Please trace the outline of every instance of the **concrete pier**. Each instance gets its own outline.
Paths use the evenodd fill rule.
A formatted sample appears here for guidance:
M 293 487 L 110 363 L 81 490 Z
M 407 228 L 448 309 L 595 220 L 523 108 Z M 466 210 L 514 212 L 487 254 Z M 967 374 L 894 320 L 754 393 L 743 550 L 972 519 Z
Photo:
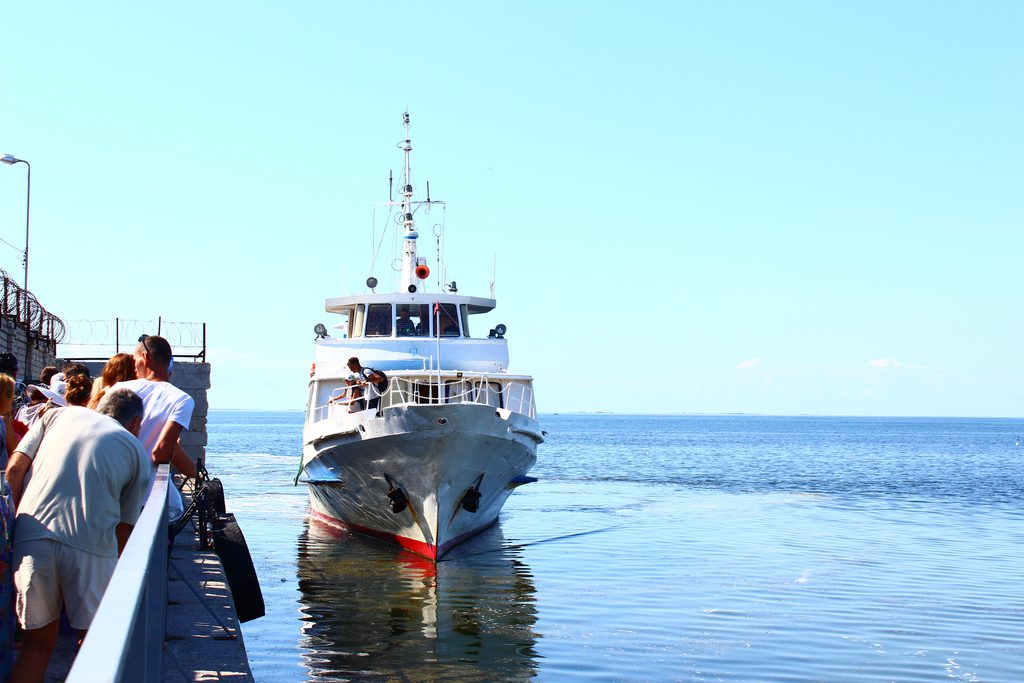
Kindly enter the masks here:
M 188 525 L 176 538 L 170 553 L 167 618 L 163 662 L 163 682 L 168 683 L 215 681 L 248 682 L 253 680 L 231 594 L 219 559 L 213 551 L 199 549 L 195 531 Z

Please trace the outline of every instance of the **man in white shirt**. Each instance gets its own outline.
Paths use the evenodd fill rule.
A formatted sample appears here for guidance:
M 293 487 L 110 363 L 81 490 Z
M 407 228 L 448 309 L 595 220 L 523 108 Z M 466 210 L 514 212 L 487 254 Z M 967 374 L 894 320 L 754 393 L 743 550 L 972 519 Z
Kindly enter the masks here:
M 196 465 L 178 445 L 179 434 L 188 429 L 194 408 L 194 399 L 170 383 L 170 368 L 172 364 L 172 352 L 170 344 L 164 338 L 154 335 L 142 335 L 134 354 L 137 379 L 114 384 L 112 390 L 127 388 L 140 396 L 144 404 L 144 413 L 138 437 L 147 451 L 151 454 L 154 470 L 157 465 L 170 462 L 180 472 L 188 477 L 196 476 Z M 176 520 L 184 510 L 180 495 L 175 488 L 169 495 L 169 520 Z
M 128 390 L 110 393 L 95 411 L 75 406 L 50 409 L 36 422 L 19 444 L 6 471 L 13 499 L 18 506 L 13 560 L 17 616 L 25 632 L 23 647 L 12 674 L 12 680 L 42 680 L 59 630 L 61 607 L 65 609 L 73 629 L 88 630 L 127 539 L 140 514 L 151 477 L 150 458 L 135 437 L 142 419 L 142 401 Z

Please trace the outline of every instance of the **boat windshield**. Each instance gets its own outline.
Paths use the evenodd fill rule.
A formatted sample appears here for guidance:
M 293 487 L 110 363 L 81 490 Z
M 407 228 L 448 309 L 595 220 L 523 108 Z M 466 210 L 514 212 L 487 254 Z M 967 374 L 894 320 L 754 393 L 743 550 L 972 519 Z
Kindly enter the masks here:
M 391 304 L 370 304 L 367 311 L 366 334 L 367 337 L 390 337 L 392 333 L 392 319 Z
M 457 305 L 445 303 L 435 305 L 434 326 L 434 336 L 451 337 L 459 337 L 459 331 L 458 316 L 456 306 Z

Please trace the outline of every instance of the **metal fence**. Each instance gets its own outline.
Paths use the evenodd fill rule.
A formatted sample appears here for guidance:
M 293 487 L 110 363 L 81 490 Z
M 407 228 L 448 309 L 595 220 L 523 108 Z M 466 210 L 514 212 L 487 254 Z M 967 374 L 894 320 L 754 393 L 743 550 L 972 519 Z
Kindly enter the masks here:
M 206 323 L 169 321 L 159 317 L 154 320 L 142 320 L 121 318 L 97 320 L 70 320 L 65 323 L 67 331 L 60 346 L 58 355 L 62 358 L 81 360 L 105 360 L 117 353 L 134 351 L 142 335 L 159 335 L 166 338 L 176 358 L 190 358 L 204 363 L 206 358 Z
M 28 330 L 30 337 L 55 344 L 60 343 L 66 335 L 65 323 L 59 318 L 43 308 L 34 295 L 21 287 L 6 271 L 0 269 L 0 281 L 2 281 L 2 301 L 0 301 L 0 314 L 11 319 Z
M 162 680 L 162 652 L 165 630 L 168 571 L 168 551 L 166 515 L 169 486 L 169 464 L 159 465 L 154 484 L 141 515 L 131 534 L 81 648 L 66 679 L 67 683 L 92 683 L 98 681 L 137 682 Z

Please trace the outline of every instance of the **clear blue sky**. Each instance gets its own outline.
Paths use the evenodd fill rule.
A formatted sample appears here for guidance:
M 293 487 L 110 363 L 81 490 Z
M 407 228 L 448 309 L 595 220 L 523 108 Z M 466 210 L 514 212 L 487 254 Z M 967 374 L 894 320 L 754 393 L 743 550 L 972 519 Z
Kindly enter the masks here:
M 486 295 L 496 255 L 498 308 L 490 321 L 508 324 L 513 370 L 535 374 L 540 411 L 705 412 L 1021 416 L 1024 391 L 1022 284 L 1024 197 L 1024 2 L 797 2 L 256 3 L 15 3 L 3 10 L 4 55 L 0 72 L 0 149 L 33 163 L 31 287 L 46 307 L 65 319 L 156 318 L 209 323 L 214 408 L 302 408 L 315 322 L 332 322 L 323 311 L 323 298 L 353 293 L 369 273 L 371 203 L 385 198 L 387 171 L 400 168 L 401 112 L 411 111 L 417 186 L 446 201 L 449 272 L 464 293 Z M 0 237 L 20 248 L 24 239 L 24 166 L 0 166 Z M 21 279 L 19 253 L 0 243 L 0 266 Z

